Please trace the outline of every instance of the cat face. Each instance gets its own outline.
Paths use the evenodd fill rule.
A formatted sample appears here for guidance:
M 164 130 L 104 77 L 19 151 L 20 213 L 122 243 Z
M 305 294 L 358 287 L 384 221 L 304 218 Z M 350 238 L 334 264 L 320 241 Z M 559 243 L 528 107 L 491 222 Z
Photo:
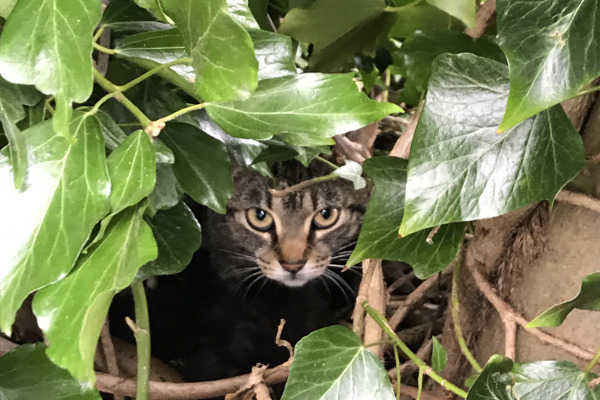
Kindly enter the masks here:
M 251 271 L 247 264 L 255 264 L 266 278 L 277 281 L 289 287 L 298 287 L 320 276 L 328 268 L 336 254 L 343 246 L 355 240 L 358 235 L 366 202 L 366 191 L 355 191 L 350 183 L 341 180 L 321 182 L 283 196 L 273 195 L 269 189 L 273 186 L 271 180 L 254 173 L 240 170 L 234 174 L 235 193 L 229 202 L 221 226 L 226 226 L 227 237 L 220 237 L 217 244 L 209 238 L 211 247 L 221 247 L 223 255 L 230 254 L 229 265 L 223 267 L 223 273 L 229 277 L 244 276 L 243 270 Z M 282 189 L 329 172 L 318 166 L 307 170 L 296 164 L 288 162 L 273 169 L 278 181 L 276 189 Z

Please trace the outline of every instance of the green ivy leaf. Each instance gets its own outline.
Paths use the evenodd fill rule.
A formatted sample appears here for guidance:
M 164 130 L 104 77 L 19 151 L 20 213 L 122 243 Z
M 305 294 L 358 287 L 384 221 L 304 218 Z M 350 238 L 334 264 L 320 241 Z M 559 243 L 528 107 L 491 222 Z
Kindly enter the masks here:
M 158 257 L 145 265 L 138 272 L 137 279 L 145 279 L 152 276 L 174 274 L 182 271 L 190 262 L 194 253 L 198 250 L 201 244 L 201 228 L 194 215 L 185 203 L 180 202 L 175 206 L 165 210 L 161 210 L 156 213 L 148 223 L 152 229 L 158 248 Z
M 284 35 L 260 30 L 261 31 L 251 31 L 250 35 L 254 44 L 255 53 L 258 63 L 258 80 L 261 80 L 296 74 L 296 67 L 294 61 L 295 56 L 294 47 L 290 38 Z
M 56 364 L 68 370 L 77 380 L 94 384 L 96 376 L 93 368 L 97 342 L 113 296 L 131 283 L 140 267 L 157 256 L 157 249 L 151 230 L 142 218 L 146 205 L 139 205 L 124 210 L 111 218 L 110 222 L 102 239 L 90 247 L 79 261 L 74 271 L 64 279 L 37 292 L 33 302 L 33 310 L 49 344 L 47 355 Z
M 253 161 L 254 164 L 262 162 L 268 162 L 268 163 L 285 161 L 293 158 L 299 154 L 294 148 L 286 146 L 282 146 L 274 144 L 270 145 L 260 152 Z
M 159 18 L 166 21 L 168 20 L 167 16 L 165 15 L 165 11 L 162 5 L 162 2 L 158 0 L 134 0 L 136 4 L 140 7 L 149 9 Z
M 155 17 L 145 9 L 138 6 L 133 2 L 129 0 L 111 0 L 108 4 L 102 15 L 101 24 L 107 28 L 109 28 L 113 31 L 146 31 L 162 29 L 166 29 L 171 26 L 157 21 Z
M 100 400 L 101 398 L 98 392 L 92 388 L 83 386 L 65 370 L 58 367 L 49 360 L 45 353 L 45 346 L 41 343 L 29 344 L 20 346 L 0 357 L 0 399 L 17 400 L 50 399 L 63 400 Z
M 116 213 L 128 207 L 137 203 L 152 192 L 156 181 L 156 170 L 155 153 L 151 142 L 147 134 L 143 130 L 138 130 L 133 133 L 111 153 L 107 160 L 107 164 L 112 187 L 110 198 L 112 213 Z
M 104 138 L 105 144 L 108 149 L 112 151 L 118 147 L 127 137 L 125 133 L 111 117 L 103 111 L 99 110 L 93 115 L 89 118 L 94 118 L 98 123 L 101 129 Z
M 14 189 L 12 175 L 6 151 L 0 154 L 0 239 L 3 249 L 0 254 L 0 330 L 9 334 L 16 311 L 29 293 L 58 280 L 70 271 L 93 227 L 110 209 L 109 197 L 110 189 L 103 142 L 99 127 L 95 120 L 77 111 L 69 128 L 77 140 L 74 144 L 55 134 L 50 121 L 35 126 L 23 132 L 26 142 L 29 160 L 28 170 L 24 186 L 19 190 Z
M 419 30 L 406 39 L 403 43 L 398 53 L 401 71 L 406 78 L 412 80 L 417 90 L 422 92 L 426 89 L 434 59 L 441 54 L 446 53 L 460 53 L 467 52 L 502 62 L 506 60 L 499 47 L 493 42 L 486 38 L 474 39 L 464 33 L 444 30 L 430 30 Z
M 515 381 L 513 392 L 516 399 L 523 400 L 555 399 L 584 400 L 595 400 L 600 398 L 600 387 L 597 385 L 592 388 L 589 387 L 590 382 L 598 376 L 594 374 L 582 372 L 573 363 L 565 361 L 539 361 L 534 362 L 515 364 L 512 373 Z
M 436 225 L 494 217 L 531 203 L 546 199 L 552 202 L 557 192 L 584 166 L 584 152 L 581 138 L 559 106 L 545 111 L 500 135 L 495 132 L 504 112 L 508 88 L 507 67 L 501 63 L 469 54 L 443 54 L 434 63 L 425 105 L 412 143 L 407 182 L 405 210 L 399 233 L 403 236 Z
M 364 51 L 375 51 L 374 45 L 378 36 L 387 32 L 394 22 L 395 14 L 384 12 L 386 5 L 385 0 L 318 0 L 304 8 L 295 8 L 288 12 L 278 31 L 291 36 L 300 41 L 314 44 L 314 50 L 309 60 L 309 64 L 312 71 L 336 71 L 350 62 L 355 54 Z
M 499 0 L 497 6 L 499 43 L 509 61 L 510 69 L 510 91 L 505 115 L 499 127 L 499 132 L 503 132 L 525 119 L 566 99 L 577 96 L 578 92 L 600 74 L 600 47 L 597 33 L 600 28 L 600 11 L 596 0 L 556 0 L 548 2 L 523 2 L 512 0 Z
M 403 111 L 397 106 L 390 103 L 382 103 L 369 99 L 358 91 L 352 79 L 353 74 L 327 74 L 309 73 L 261 81 L 256 91 L 252 97 L 244 101 L 219 102 L 208 104 L 206 108 L 209 115 L 230 135 L 242 138 L 267 139 L 278 133 L 316 134 L 322 137 L 329 137 L 359 128 L 381 119 L 389 114 Z
M 561 324 L 572 310 L 577 309 L 600 311 L 600 272 L 591 274 L 585 277 L 582 282 L 580 291 L 577 296 L 570 300 L 556 305 L 545 311 L 529 323 L 526 327 L 555 327 Z
M 281 400 L 310 400 L 314 399 L 327 400 L 341 400 L 364 399 L 393 400 L 395 397 L 387 374 L 380 360 L 371 352 L 363 347 L 359 338 L 350 329 L 340 326 L 331 326 L 314 332 L 300 340 L 295 348 L 295 356 L 290 369 L 290 374 Z
M 405 194 L 407 167 L 407 160 L 395 157 L 377 157 L 366 160 L 363 164 L 364 171 L 374 182 L 375 186 L 370 199 L 356 247 L 346 265 L 354 265 L 367 258 L 380 258 L 408 262 L 413 268 L 418 279 L 424 279 L 444 269 L 457 255 L 463 235 L 464 223 L 443 225 L 433 237 L 433 244 L 428 244 L 426 240 L 430 232 L 425 231 L 400 239 L 397 234 L 404 212 L 403 201 Z
M 53 120 L 55 130 L 65 137 L 71 137 L 68 126 L 71 119 L 71 102 L 82 102 L 88 99 L 92 91 L 93 84 L 92 73 L 92 34 L 100 18 L 101 0 L 91 0 L 74 2 L 66 0 L 19 0 L 4 27 L 0 41 L 0 73 L 8 81 L 21 84 L 32 84 L 43 93 L 55 95 L 56 109 Z
M 463 26 L 460 22 L 441 10 L 425 2 L 421 2 L 410 7 L 402 9 L 401 12 L 397 12 L 396 20 L 390 31 L 390 37 L 405 38 L 409 36 L 419 29 L 437 29 L 444 30 L 460 28 L 462 32 Z
M 233 192 L 233 184 L 230 160 L 223 144 L 200 130 L 189 125 L 171 122 L 163 130 L 160 137 L 175 155 L 175 162 L 172 167 L 178 181 L 184 190 L 197 202 L 205 205 L 217 212 L 224 213 L 226 203 Z
M 227 0 L 228 11 L 231 16 L 239 23 L 248 30 L 261 29 L 249 8 L 247 0 Z
M 513 378 L 510 373 L 513 367 L 513 360 L 499 355 L 493 355 L 485 365 L 482 372 L 476 378 L 467 395 L 466 400 L 518 400 L 512 393 L 513 384 L 514 386 Z M 546 399 L 553 399 L 553 397 L 549 397 Z
M 433 348 L 432 353 L 432 366 L 435 371 L 438 372 L 442 371 L 445 367 L 447 363 L 447 352 L 443 345 L 438 341 L 436 337 L 432 337 Z
M 473 29 L 476 25 L 475 21 L 476 5 L 475 0 L 456 0 L 452 1 L 440 0 L 425 0 L 430 4 L 463 22 L 468 27 Z
M 248 33 L 241 24 L 229 14 L 226 0 L 206 0 L 199 2 L 192 0 L 162 0 L 166 12 L 175 22 L 182 36 L 187 53 L 191 55 L 196 75 L 196 87 L 198 95 L 206 101 L 241 99 L 248 98 L 256 88 L 258 65 L 254 53 L 252 42 Z
M 171 166 L 164 164 L 158 164 L 156 172 L 156 183 L 153 192 L 148 197 L 149 205 L 150 209 L 155 211 L 170 208 L 176 205 L 180 200 L 183 194 L 183 192 L 178 183 Z
M 0 17 L 7 19 L 10 14 L 11 13 L 13 8 L 17 1 L 18 0 L 0 0 Z
M 22 185 L 24 181 L 27 167 L 27 157 L 25 141 L 16 123 L 22 120 L 26 117 L 24 104 L 32 106 L 41 101 L 42 95 L 30 86 L 13 85 L 0 77 L 0 121 L 9 143 L 10 159 L 14 174 L 14 182 L 15 188 L 19 189 Z

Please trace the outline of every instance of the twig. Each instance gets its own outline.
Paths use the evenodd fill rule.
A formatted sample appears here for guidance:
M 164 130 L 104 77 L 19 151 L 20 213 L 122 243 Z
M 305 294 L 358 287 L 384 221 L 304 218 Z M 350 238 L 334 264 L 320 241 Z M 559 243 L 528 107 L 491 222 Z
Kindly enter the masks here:
M 368 282 L 367 291 L 367 300 L 369 304 L 379 312 L 384 314 L 386 305 L 386 296 L 382 266 L 382 261 L 378 259 L 369 259 L 362 265 L 373 270 L 371 278 Z M 383 334 L 382 328 L 372 318 L 368 317 L 364 320 L 364 334 L 363 343 L 368 343 L 381 342 Z M 369 349 L 380 358 L 383 354 L 383 345 L 380 344 Z
M 115 353 L 115 350 L 110 333 L 108 318 L 104 324 L 100 336 L 100 341 L 105 360 L 106 360 L 106 365 L 109 373 L 114 376 L 120 376 L 120 372 Z M 124 397 L 120 395 L 114 395 L 115 400 L 124 400 Z
M 438 281 L 438 276 L 434 275 L 423 282 L 407 297 L 403 304 L 399 306 L 389 320 L 389 324 L 394 331 L 399 324 L 400 324 L 412 308 L 421 304 L 425 301 L 424 296 L 431 288 L 435 286 Z
M 519 314 L 514 311 L 510 305 L 505 302 L 496 294 L 494 289 L 481 273 L 475 263 L 466 263 L 467 267 L 470 271 L 478 288 L 496 309 L 502 318 L 510 319 L 520 326 L 526 328 L 528 321 Z M 549 334 L 544 332 L 537 328 L 528 328 L 524 331 L 536 337 L 541 341 L 564 350 L 583 360 L 592 360 L 594 356 L 594 352 L 583 348 L 575 344 Z
M 570 191 L 566 190 L 562 190 L 556 195 L 556 200 L 578 206 L 600 213 L 600 200 L 583 194 Z
M 475 20 L 476 24 L 476 28 L 467 28 L 464 32 L 473 38 L 479 38 L 482 36 L 493 17 L 496 11 L 496 0 L 487 0 L 480 8 L 477 12 Z
M 365 312 L 362 303 L 367 300 L 370 283 L 375 272 L 374 268 L 369 268 L 369 260 L 364 260 L 362 265 L 364 265 L 363 274 L 357 295 L 355 306 L 352 317 L 353 323 L 353 330 L 362 341 L 364 334 L 364 322 Z
M 589 383 L 589 387 L 592 388 L 599 384 L 600 384 L 600 377 L 598 378 L 597 378 L 593 380 Z
M 280 347 L 284 347 L 288 350 L 289 356 L 287 363 L 291 364 L 292 361 L 294 356 L 294 350 L 292 345 L 287 341 L 283 339 L 281 339 L 281 335 L 286 322 L 285 319 L 282 318 L 278 327 L 277 334 L 276 332 L 275 344 Z
M 136 400 L 147 400 L 149 396 L 150 366 L 151 353 L 150 344 L 150 328 L 147 301 L 144 286 L 142 281 L 136 281 L 131 286 L 135 308 L 136 325 L 132 327 L 130 320 L 126 319 L 127 323 L 131 326 L 136 340 L 137 348 L 137 358 L 138 362 L 137 379 L 137 387 Z
M 597 365 L 600 360 L 600 348 L 599 348 L 594 356 L 594 357 L 586 367 L 585 366 L 584 372 L 588 373 L 592 371 L 593 368 Z
M 404 284 L 408 282 L 415 277 L 414 271 L 411 270 L 410 272 L 403 276 L 399 278 L 395 281 L 387 288 L 387 292 L 390 294 L 396 289 L 399 287 L 403 286 Z
M 332 173 L 324 176 L 318 177 L 313 178 L 309 180 L 303 181 L 295 185 L 290 186 L 284 189 L 279 190 L 275 189 L 269 189 L 271 194 L 276 197 L 284 197 L 290 193 L 298 191 L 304 189 L 317 183 L 329 180 L 334 180 L 338 178 L 338 176 Z
M 504 326 L 505 332 L 505 356 L 513 360 L 517 359 L 516 358 L 516 345 L 517 325 L 515 321 L 511 319 L 506 319 L 502 318 Z
M 414 110 L 412 115 L 409 121 L 406 129 L 398 139 L 389 155 L 404 158 L 408 158 L 410 153 L 410 149 L 411 145 L 418 122 L 421 113 L 424 105 L 424 101 L 421 101 L 418 107 Z
M 225 395 L 234 392 L 247 382 L 251 374 L 247 374 L 230 378 L 211 381 L 187 383 L 158 382 L 154 381 L 149 382 L 151 400 L 184 400 L 203 399 Z M 134 397 L 136 394 L 136 381 L 132 379 L 119 378 L 108 374 L 101 373 L 97 373 L 97 380 L 96 385 L 97 389 L 103 392 L 118 394 Z M 264 378 L 265 384 L 274 384 L 283 382 L 287 379 L 289 372 L 289 366 L 287 362 L 276 367 L 265 370 Z

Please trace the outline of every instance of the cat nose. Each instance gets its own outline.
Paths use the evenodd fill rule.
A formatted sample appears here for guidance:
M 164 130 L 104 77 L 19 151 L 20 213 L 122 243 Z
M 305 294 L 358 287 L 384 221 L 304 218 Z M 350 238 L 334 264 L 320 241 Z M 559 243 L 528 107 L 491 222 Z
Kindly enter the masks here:
M 294 273 L 295 273 L 301 270 L 305 264 L 305 261 L 294 261 L 284 260 L 280 262 L 280 263 L 283 269 L 289 272 Z

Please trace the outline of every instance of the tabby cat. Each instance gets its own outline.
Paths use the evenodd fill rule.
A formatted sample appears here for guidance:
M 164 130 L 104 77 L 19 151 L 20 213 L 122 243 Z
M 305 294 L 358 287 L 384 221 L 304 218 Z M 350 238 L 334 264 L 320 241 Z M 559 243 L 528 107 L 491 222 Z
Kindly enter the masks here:
M 196 381 L 222 378 L 247 373 L 255 363 L 276 365 L 288 359 L 287 352 L 273 343 L 281 317 L 287 320 L 282 337 L 293 344 L 310 332 L 349 316 L 360 277 L 357 267 L 342 273 L 341 269 L 349 255 L 358 235 L 367 199 L 366 190 L 355 191 L 350 183 L 341 179 L 317 183 L 282 196 L 272 193 L 272 187 L 279 190 L 330 172 L 327 165 L 317 162 L 307 169 L 296 162 L 286 162 L 273 166 L 276 186 L 271 179 L 241 168 L 234 173 L 234 194 L 228 203 L 226 215 L 221 215 L 200 207 L 194 210 L 203 228 L 203 245 L 186 270 L 178 275 L 160 278 L 155 289 L 148 289 L 153 353 L 174 365 L 186 380 Z

